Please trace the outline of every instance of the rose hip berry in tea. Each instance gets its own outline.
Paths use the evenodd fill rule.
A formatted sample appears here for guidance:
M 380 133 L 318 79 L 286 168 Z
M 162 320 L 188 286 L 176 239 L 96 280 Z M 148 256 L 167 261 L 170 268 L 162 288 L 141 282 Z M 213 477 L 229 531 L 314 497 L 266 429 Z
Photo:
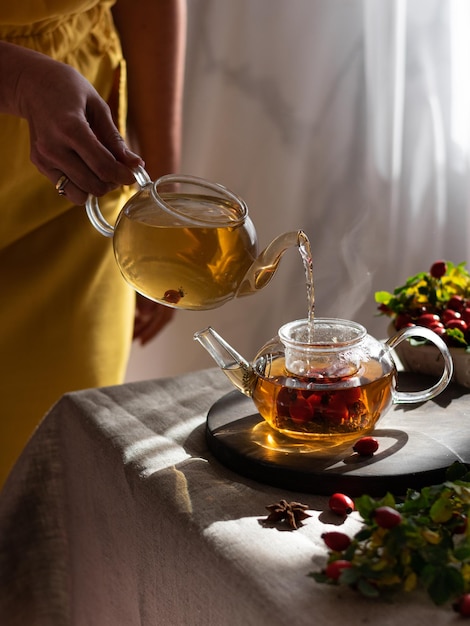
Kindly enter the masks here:
M 170 304 L 177 304 L 181 299 L 185 295 L 183 289 L 180 287 L 178 290 L 170 289 L 165 292 L 163 298 L 164 301 Z

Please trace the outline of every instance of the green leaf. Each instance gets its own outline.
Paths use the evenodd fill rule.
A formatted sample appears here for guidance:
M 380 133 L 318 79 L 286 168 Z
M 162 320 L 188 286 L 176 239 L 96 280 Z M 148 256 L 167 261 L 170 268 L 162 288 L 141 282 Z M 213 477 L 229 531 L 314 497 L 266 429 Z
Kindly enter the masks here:
M 366 580 L 361 577 L 357 583 L 357 588 L 360 593 L 365 596 L 370 598 L 374 598 L 379 597 L 380 593 L 377 587 L 371 584 Z
M 344 568 L 341 572 L 339 578 L 339 582 L 349 585 L 353 585 L 361 578 L 361 574 L 354 566 L 349 568 Z
M 389 492 L 387 492 L 383 498 L 381 500 L 379 506 L 388 506 L 392 508 L 396 508 L 396 501 L 394 495 Z
M 387 534 L 384 539 L 384 544 L 390 554 L 395 555 L 399 555 L 402 549 L 406 547 L 408 543 L 409 539 L 409 532 L 405 524 L 401 523 L 390 530 Z
M 307 575 L 312 578 L 318 583 L 329 583 L 330 579 L 328 578 L 324 572 L 311 572 Z
M 363 495 L 355 499 L 355 505 L 356 509 L 363 518 L 365 520 L 369 520 L 373 512 L 377 506 L 377 502 L 371 497 L 367 495 Z
M 426 272 L 420 272 L 410 277 L 406 280 L 405 286 L 408 287 L 418 283 L 427 278 L 428 276 Z
M 430 597 L 436 605 L 441 605 L 456 597 L 464 592 L 464 581 L 460 571 L 453 567 L 449 566 L 435 567 L 434 575 L 427 588 Z
M 462 345 L 462 346 L 466 346 L 467 342 L 463 333 L 461 330 L 456 328 L 452 329 L 447 328 L 446 331 L 446 335 L 453 339 L 456 342 Z
M 436 575 L 436 566 L 426 563 L 421 569 L 420 574 L 420 578 L 425 587 L 427 587 L 431 584 L 434 579 Z
M 379 291 L 375 293 L 375 301 L 379 304 L 383 304 L 387 305 L 389 301 L 393 298 L 392 294 L 386 291 Z
M 449 498 L 450 496 L 449 492 L 445 492 L 440 498 L 435 501 L 430 510 L 430 516 L 433 522 L 442 523 L 449 521 L 453 517 L 454 507 L 453 502 L 451 502 Z
M 455 548 L 454 552 L 454 556 L 458 561 L 465 562 L 470 560 L 470 544 L 468 540 L 464 543 L 460 544 Z
M 397 507 L 400 512 L 409 514 L 412 513 L 417 513 L 425 509 L 429 506 L 429 498 L 427 492 L 418 493 L 414 492 L 413 494 L 409 494 L 406 501 L 402 503 Z
M 428 563 L 429 567 L 439 569 L 448 562 L 449 558 L 449 548 L 445 541 L 444 543 L 433 544 L 429 543 L 424 544 L 420 549 L 420 553 L 424 560 Z
M 448 481 L 455 481 L 459 479 L 463 479 L 464 475 L 468 474 L 468 469 L 466 465 L 460 462 L 456 461 L 446 470 L 446 477 Z
M 348 561 L 352 561 L 354 555 L 357 548 L 357 541 L 353 540 L 347 549 L 343 552 L 343 558 Z
M 362 542 L 370 538 L 372 534 L 372 532 L 370 528 L 365 527 L 357 532 L 354 536 L 354 537 L 358 542 Z M 355 549 L 355 546 L 352 547 Z

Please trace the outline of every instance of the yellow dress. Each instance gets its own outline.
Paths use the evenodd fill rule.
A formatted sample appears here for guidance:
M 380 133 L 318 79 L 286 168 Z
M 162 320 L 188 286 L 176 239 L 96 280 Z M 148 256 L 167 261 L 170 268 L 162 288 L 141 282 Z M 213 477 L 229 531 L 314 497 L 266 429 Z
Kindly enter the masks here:
M 67 199 L 59 196 L 51 182 L 41 175 L 31 163 L 28 128 L 26 120 L 0 114 L 0 466 L 0 489 L 9 470 L 44 414 L 61 395 L 71 390 L 122 383 L 130 347 L 135 299 L 134 294 L 121 277 L 114 260 L 111 241 L 96 232 L 87 219 L 84 207 L 71 206 Z M 115 87 L 116 70 L 120 69 L 120 115 L 121 127 L 125 112 L 125 75 L 120 46 L 111 18 L 110 8 L 114 0 L 16 0 L 0 3 L 0 39 L 34 49 L 74 66 L 90 81 L 105 99 L 109 99 Z M 123 202 L 123 192 L 115 192 L 99 202 L 104 214 L 113 224 Z

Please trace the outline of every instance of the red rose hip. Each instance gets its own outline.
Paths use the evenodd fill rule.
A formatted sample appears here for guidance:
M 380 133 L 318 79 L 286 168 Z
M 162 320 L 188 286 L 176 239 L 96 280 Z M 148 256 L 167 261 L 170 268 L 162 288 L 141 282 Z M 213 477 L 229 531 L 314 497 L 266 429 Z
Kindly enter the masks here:
M 428 328 L 434 324 L 435 324 L 441 321 L 438 315 L 430 313 L 424 313 L 417 318 L 416 323 L 420 326 L 426 327 Z
M 454 610 L 459 613 L 463 617 L 470 617 L 470 594 L 466 593 L 459 598 L 453 605 Z
M 289 405 L 289 411 L 291 419 L 296 423 L 304 423 L 312 419 L 313 415 L 313 408 L 306 398 L 302 396 L 298 395 L 293 402 Z
M 348 548 L 351 543 L 350 537 L 344 533 L 337 531 L 330 531 L 322 534 L 322 537 L 327 547 L 334 551 L 342 552 Z
M 374 454 L 378 450 L 379 446 L 378 441 L 374 438 L 370 436 L 366 436 L 361 438 L 354 444 L 353 449 L 356 453 L 362 456 L 370 456 Z
M 341 559 L 332 562 L 328 564 L 325 570 L 325 575 L 329 578 L 333 580 L 338 580 L 343 570 L 352 567 L 352 562 L 345 560 Z
M 395 327 L 396 330 L 400 330 L 403 328 L 415 325 L 411 316 L 411 315 L 404 313 L 397 315 L 396 319 L 394 323 Z
M 465 308 L 465 301 L 462 296 L 456 295 L 451 297 L 447 303 L 447 309 L 451 309 L 460 312 Z
M 339 515 L 349 515 L 355 508 L 353 500 L 348 496 L 344 494 L 340 493 L 335 493 L 330 497 L 329 502 L 329 506 L 330 510 Z
M 387 506 L 381 506 L 374 510 L 373 516 L 378 526 L 385 529 L 390 529 L 396 526 L 401 523 L 402 517 L 400 513 L 395 509 L 391 507 Z
M 461 312 L 461 319 L 463 319 L 467 324 L 467 326 L 470 322 L 470 309 L 469 307 L 465 307 Z
M 173 289 L 168 289 L 164 294 L 163 299 L 170 304 L 177 304 L 185 294 L 181 287 L 177 290 Z
M 452 309 L 446 309 L 442 312 L 441 316 L 441 320 L 443 324 L 446 324 L 452 320 L 459 319 L 463 318 L 460 312 Z
M 433 264 L 430 269 L 430 273 L 433 278 L 440 278 L 446 273 L 447 269 L 447 267 L 445 261 L 440 260 L 433 263 Z
M 462 319 L 454 319 L 450 321 L 446 324 L 446 328 L 451 329 L 458 329 L 462 331 L 464 334 L 467 329 L 467 325 L 466 322 Z

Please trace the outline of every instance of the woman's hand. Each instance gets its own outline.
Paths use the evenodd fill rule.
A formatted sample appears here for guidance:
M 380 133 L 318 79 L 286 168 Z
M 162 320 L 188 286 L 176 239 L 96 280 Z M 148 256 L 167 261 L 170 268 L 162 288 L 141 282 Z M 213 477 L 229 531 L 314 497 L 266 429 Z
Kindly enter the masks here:
M 134 339 L 139 341 L 143 345 L 147 343 L 153 338 L 168 324 L 175 314 L 175 309 L 170 308 L 161 304 L 152 301 L 137 293 L 136 296 L 136 307 L 134 329 Z
M 84 204 L 89 193 L 100 196 L 123 184 L 132 184 L 136 181 L 130 169 L 143 164 L 142 159 L 128 149 L 113 121 L 109 108 L 90 83 L 73 68 L 34 51 L 0 41 L 0 111 L 20 116 L 28 121 L 31 139 L 31 160 L 38 169 L 43 174 L 55 185 L 63 174 L 69 179 L 64 188 L 65 196 L 75 204 Z

